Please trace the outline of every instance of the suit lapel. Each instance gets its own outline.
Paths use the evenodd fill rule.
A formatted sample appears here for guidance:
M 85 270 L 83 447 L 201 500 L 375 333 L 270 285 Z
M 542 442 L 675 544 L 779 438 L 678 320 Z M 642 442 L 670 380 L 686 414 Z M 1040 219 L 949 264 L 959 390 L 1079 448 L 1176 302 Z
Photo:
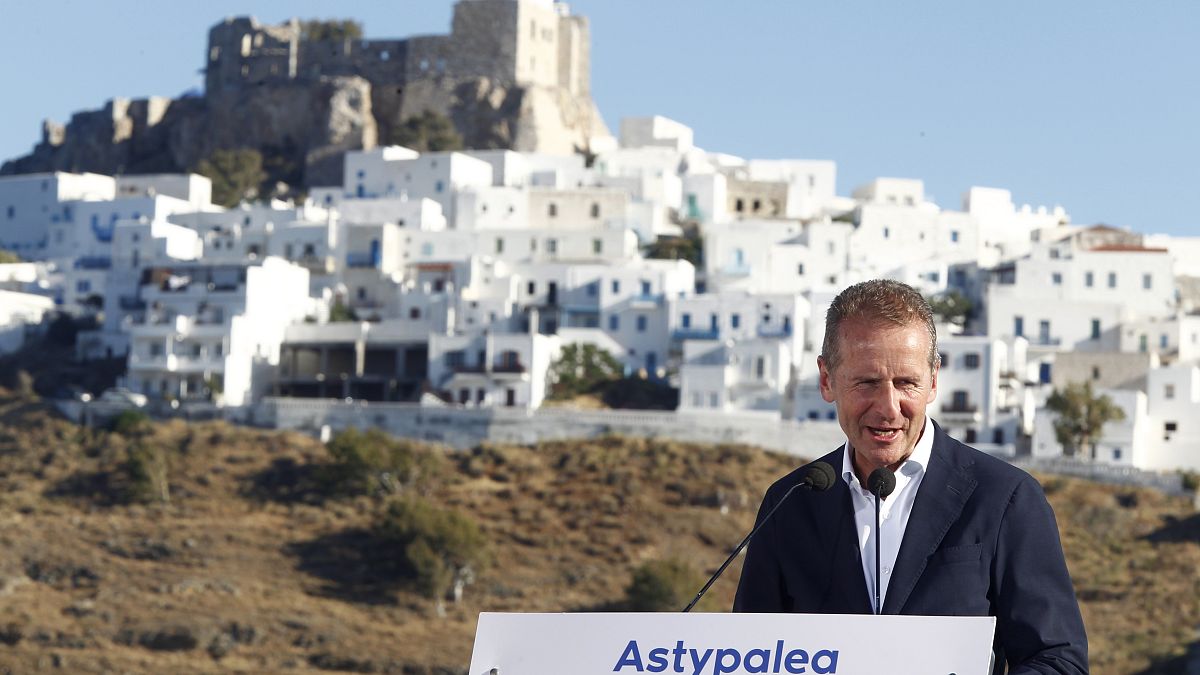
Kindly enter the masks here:
M 951 526 L 959 516 L 977 484 L 971 465 L 963 464 L 954 442 L 933 423 L 934 444 L 928 468 L 920 486 L 910 515 L 883 606 L 883 614 L 899 614 L 903 608 L 926 566 L 929 557 L 935 552 Z
M 841 475 L 844 448 L 821 458 L 833 466 L 837 475 L 834 485 L 825 493 L 815 496 L 814 507 L 809 511 L 815 520 L 815 526 L 819 532 L 821 545 L 830 552 L 830 579 L 821 603 L 822 611 L 833 611 L 871 614 L 871 602 L 863 573 L 853 506 L 849 489 Z

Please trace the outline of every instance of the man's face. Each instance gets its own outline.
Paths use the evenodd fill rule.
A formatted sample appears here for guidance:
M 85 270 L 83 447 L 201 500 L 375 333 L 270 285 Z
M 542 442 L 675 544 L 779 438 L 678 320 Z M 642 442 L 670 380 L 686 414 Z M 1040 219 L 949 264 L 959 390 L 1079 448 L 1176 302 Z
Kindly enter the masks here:
M 825 401 L 835 403 L 840 424 L 855 451 L 854 464 L 862 479 L 883 465 L 894 468 L 912 452 L 924 427 L 926 406 L 936 398 L 936 368 L 931 369 L 929 363 L 930 338 L 926 329 L 920 324 L 900 326 L 885 321 L 851 320 L 840 325 L 838 339 L 839 364 L 833 369 L 822 359 L 818 359 L 821 392 Z

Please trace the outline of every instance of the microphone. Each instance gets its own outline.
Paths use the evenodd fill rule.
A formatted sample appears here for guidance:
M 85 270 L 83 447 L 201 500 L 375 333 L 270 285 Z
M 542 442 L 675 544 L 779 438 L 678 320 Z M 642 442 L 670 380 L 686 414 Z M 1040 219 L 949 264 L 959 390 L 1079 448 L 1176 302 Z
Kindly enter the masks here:
M 876 574 L 874 588 L 875 611 L 877 615 L 882 613 L 880 593 L 881 581 L 881 501 L 887 498 L 894 491 L 896 484 L 894 472 L 886 467 L 880 467 L 871 473 L 868 479 L 868 489 L 875 497 L 875 570 Z
M 832 466 L 825 462 L 817 461 L 808 465 L 800 481 L 787 490 L 783 497 L 772 507 L 751 532 L 747 535 L 706 583 L 695 597 L 682 611 L 686 613 L 691 610 L 759 530 L 766 524 L 771 517 L 796 489 L 801 488 L 816 492 L 822 492 L 830 488 L 836 480 L 836 474 Z

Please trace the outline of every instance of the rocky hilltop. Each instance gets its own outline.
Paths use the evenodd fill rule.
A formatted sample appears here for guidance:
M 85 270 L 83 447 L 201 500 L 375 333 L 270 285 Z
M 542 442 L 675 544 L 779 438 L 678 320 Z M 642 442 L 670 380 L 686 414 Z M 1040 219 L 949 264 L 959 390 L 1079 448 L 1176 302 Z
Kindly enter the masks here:
M 229 18 L 210 29 L 204 93 L 178 98 L 112 99 L 102 109 L 75 113 L 67 124 L 44 122 L 41 140 L 30 154 L 5 162 L 0 170 L 3 175 L 56 171 L 126 174 L 187 171 L 217 150 L 249 147 L 260 152 L 275 177 L 300 186 L 341 184 L 341 156 L 346 150 L 367 149 L 390 141 L 404 120 L 431 111 L 450 118 L 467 148 L 499 148 L 560 154 L 591 150 L 598 141 L 611 138 L 590 96 L 587 22 L 548 0 L 476 0 L 456 5 L 452 34 L 395 40 L 363 40 L 357 23 L 291 22 L 264 26 L 251 17 Z

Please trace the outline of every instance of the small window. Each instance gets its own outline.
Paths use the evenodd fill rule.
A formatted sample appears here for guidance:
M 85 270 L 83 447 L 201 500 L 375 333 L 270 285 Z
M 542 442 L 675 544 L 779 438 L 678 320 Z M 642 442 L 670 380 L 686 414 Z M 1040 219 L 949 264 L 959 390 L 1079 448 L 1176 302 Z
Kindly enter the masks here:
M 730 322 L 731 328 L 736 329 L 740 327 L 740 314 L 735 313 L 730 316 Z
M 589 297 L 594 297 L 598 296 L 599 286 L 599 282 L 594 281 L 586 284 L 586 292 Z
M 1092 376 L 1091 374 L 1093 380 L 1099 380 L 1101 376 L 1101 369 L 1097 366 L 1093 366 L 1092 369 Z
M 495 252 L 498 254 L 502 254 L 504 251 L 504 240 L 501 238 L 497 238 L 495 241 Z
M 691 317 L 690 313 L 683 313 L 681 316 L 681 324 L 682 328 L 687 329 L 691 327 Z
M 963 364 L 966 369 L 978 369 L 980 365 L 980 354 L 978 353 L 971 352 L 964 354 Z
M 643 315 L 639 315 L 636 319 L 636 328 L 638 332 L 645 332 L 647 327 L 647 317 Z
M 614 332 L 619 330 L 619 315 L 610 315 L 608 323 L 609 330 Z
M 890 228 L 886 227 L 885 226 L 882 230 L 882 237 L 887 240 L 890 236 Z
M 1168 400 L 1174 399 L 1175 395 L 1175 388 L 1174 384 L 1166 384 L 1164 387 L 1164 398 Z
M 548 239 L 546 248 L 548 253 L 553 255 L 557 253 L 558 248 L 556 239 Z
M 435 185 L 435 192 L 439 193 L 443 193 L 445 188 L 444 181 L 438 180 Z
M 1146 273 L 1148 274 L 1143 274 L 1142 283 L 1144 290 L 1152 290 L 1152 281 L 1153 279 L 1152 274 Z
M 530 281 L 527 285 L 527 291 L 529 295 L 534 295 L 536 292 L 536 281 Z
M 611 293 L 616 294 L 620 292 L 620 280 L 614 279 L 611 283 Z
M 1086 287 L 1090 288 L 1094 286 L 1094 272 L 1090 271 L 1085 272 L 1084 282 Z
M 799 263 L 797 268 L 798 276 L 803 276 L 805 273 L 805 266 L 803 263 Z
M 741 214 L 744 210 L 744 200 L 740 198 L 735 200 L 735 211 Z M 11 218 L 11 212 L 10 215 Z
M 952 230 L 950 233 L 950 239 L 952 243 L 959 243 L 959 232 L 956 230 Z
M 590 214 L 591 218 L 596 219 L 600 218 L 600 205 L 597 203 L 592 203 L 590 210 Z
M 1052 275 L 1052 285 L 1062 285 L 1062 279 L 1063 281 L 1062 273 L 1058 272 L 1054 272 Z
M 1173 421 L 1168 421 L 1164 423 L 1164 433 L 1168 434 L 1173 433 L 1177 431 L 1177 422 Z
M 1101 335 L 1101 321 L 1098 319 L 1091 319 L 1091 330 L 1090 339 L 1095 340 L 1100 339 Z
M 409 316 L 410 319 L 416 320 L 421 318 L 421 312 L 420 308 L 415 307 L 411 308 L 410 307 Z
M 557 205 L 552 202 L 548 204 L 548 208 L 547 212 L 549 217 L 557 217 L 558 213 Z
M 1117 288 L 1117 276 L 1116 272 L 1109 272 L 1107 276 L 1107 283 L 1109 288 Z
M 598 255 L 602 253 L 603 249 L 603 243 L 602 239 L 598 238 L 593 238 L 592 243 L 593 253 Z

